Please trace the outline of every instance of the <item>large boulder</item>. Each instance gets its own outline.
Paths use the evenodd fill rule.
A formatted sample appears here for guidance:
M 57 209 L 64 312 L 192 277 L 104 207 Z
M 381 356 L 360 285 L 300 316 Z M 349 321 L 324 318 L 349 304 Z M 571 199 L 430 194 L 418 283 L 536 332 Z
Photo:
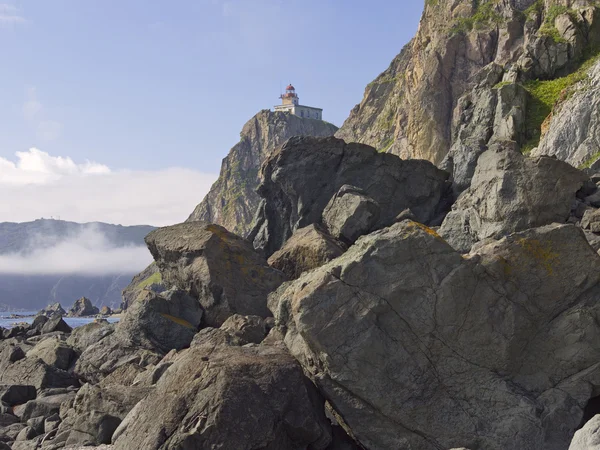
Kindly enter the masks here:
M 403 160 L 394 155 L 379 153 L 371 147 L 354 143 L 348 144 L 337 138 L 325 138 L 295 137 L 271 154 L 262 167 L 261 172 L 262 183 L 257 191 L 263 200 L 257 212 L 255 227 L 248 237 L 253 240 L 255 248 L 263 250 L 268 257 L 282 247 L 294 231 L 314 223 L 321 223 L 324 210 L 334 195 L 345 185 L 351 185 L 361 190 L 380 207 L 380 214 L 372 229 L 378 229 L 392 224 L 399 213 L 410 208 L 420 222 L 429 223 L 437 219 L 445 210 L 445 202 L 449 186 L 447 182 L 448 174 L 427 161 L 419 160 Z
M 174 289 L 158 294 L 147 290 L 129 307 L 122 320 L 115 326 L 115 331 L 85 349 L 76 363 L 75 372 L 85 381 L 97 383 L 123 365 L 132 365 L 141 369 L 151 364 L 155 364 L 172 349 L 181 349 L 189 346 L 200 325 L 202 317 L 202 310 L 198 302 L 181 290 Z M 134 379 L 136 374 L 131 372 Z
M 63 420 L 58 429 L 58 433 L 68 432 L 66 444 L 71 445 L 77 444 L 84 445 L 110 444 L 114 432 L 125 417 L 141 399 L 150 393 L 153 389 L 144 387 L 112 385 L 103 389 L 86 383 L 78 392 L 70 408 L 64 412 Z
M 233 336 L 242 345 L 249 343 L 259 344 L 265 339 L 270 329 L 268 325 L 264 319 L 258 316 L 244 316 L 236 314 L 227 319 L 220 328 L 220 329 Z
M 284 245 L 281 249 L 274 253 L 268 260 L 269 265 L 283 272 L 290 279 L 296 279 L 304 272 L 319 267 L 329 261 L 343 254 L 346 249 L 346 245 L 330 236 L 318 225 L 312 224 L 304 228 L 297 230 Z
M 98 320 L 74 329 L 68 338 L 66 342 L 80 353 L 84 351 L 88 347 L 98 342 L 107 336 L 113 333 L 115 329 L 115 324 L 111 324 L 106 320 Z
M 511 233 L 556 222 L 565 223 L 569 217 L 578 192 L 589 179 L 584 173 L 561 161 L 548 157 L 528 158 L 509 143 L 496 144 L 480 156 L 470 188 L 461 194 L 444 220 L 439 232 L 457 251 L 468 252 L 473 244 L 487 238 L 499 238 Z
M 41 329 L 41 333 L 44 334 L 56 332 L 71 333 L 72 329 L 63 319 L 61 315 L 54 315 L 49 318 L 43 325 Z
M 48 317 L 59 316 L 63 316 L 67 314 L 60 303 L 57 302 L 52 304 L 41 310 L 38 314 L 40 315 L 44 315 Z
M 150 233 L 146 238 L 146 242 L 160 270 L 164 285 L 185 290 L 193 297 L 198 299 L 204 311 L 204 324 L 217 328 L 230 316 L 236 313 L 246 315 L 257 315 L 265 318 L 271 315 L 266 305 L 268 293 L 277 288 L 285 278 L 283 273 L 270 267 L 262 256 L 254 250 L 249 242 L 229 232 L 224 227 L 198 222 L 191 222 L 173 226 L 161 228 Z
M 95 306 L 92 303 L 88 298 L 82 297 L 76 301 L 68 313 L 68 317 L 80 317 L 93 316 L 99 314 L 99 309 Z
M 31 357 L 25 356 L 33 347 L 25 342 L 6 340 L 1 343 L 0 350 L 0 384 L 7 385 L 28 385 L 33 386 L 37 389 L 54 388 L 61 388 L 78 385 L 77 379 L 73 374 L 49 364 L 33 354 Z
M 600 303 L 600 258 L 589 246 L 582 231 L 571 225 L 554 225 L 526 231 L 483 245 L 464 258 L 434 231 L 418 223 L 406 221 L 359 239 L 343 256 L 280 287 L 268 300 L 288 347 L 353 434 L 368 449 L 410 448 L 414 450 L 433 450 L 463 447 L 491 450 L 565 450 L 582 419 L 587 402 L 600 391 Z
M 36 398 L 36 390 L 34 386 L 28 385 L 0 385 L 0 401 L 4 404 L 11 406 L 22 404 L 28 401 Z
M 238 450 L 265 449 L 298 449 L 325 450 L 331 441 L 330 426 L 324 414 L 324 403 L 311 383 L 305 378 L 301 368 L 282 346 L 267 346 L 239 347 L 215 342 L 211 339 L 219 330 L 203 333 L 205 340 L 198 340 L 191 348 L 180 353 L 158 382 L 154 393 L 143 400 L 132 410 L 115 433 L 113 441 L 116 450 L 129 450 L 135 448 L 147 450 L 228 448 Z
M 27 353 L 27 357 L 31 358 L 36 357 L 40 359 L 49 365 L 65 371 L 69 369 L 77 357 L 77 354 L 73 348 L 56 335 L 40 342 L 32 349 Z
M 322 219 L 325 226 L 332 236 L 349 244 L 353 243 L 361 236 L 369 233 L 376 225 L 381 214 L 381 207 L 361 189 L 348 185 L 344 185 L 339 190 L 331 199 L 324 209 Z

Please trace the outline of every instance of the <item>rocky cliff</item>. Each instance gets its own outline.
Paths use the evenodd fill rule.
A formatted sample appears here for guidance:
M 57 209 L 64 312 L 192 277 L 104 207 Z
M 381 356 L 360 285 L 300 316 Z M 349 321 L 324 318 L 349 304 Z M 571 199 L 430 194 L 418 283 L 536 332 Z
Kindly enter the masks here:
M 258 204 L 259 198 L 255 191 L 258 185 L 258 172 L 262 163 L 269 154 L 292 136 L 309 136 L 322 137 L 331 136 L 337 131 L 337 127 L 325 121 L 301 118 L 287 113 L 262 110 L 245 124 L 240 135 L 240 140 L 223 160 L 220 175 L 205 198 L 195 209 L 187 221 L 202 221 L 221 225 L 231 231 L 244 236 L 248 231 Z
M 577 0 L 428 0 L 416 35 L 383 73 L 367 86 L 363 100 L 354 109 L 336 135 L 348 141 L 366 143 L 380 150 L 396 154 L 404 158 L 424 158 L 441 165 L 453 173 L 458 193 L 469 185 L 477 158 L 493 141 L 514 140 L 527 150 L 537 146 L 541 133 L 542 124 L 564 87 L 575 82 L 578 77 L 569 76 L 594 55 L 600 41 L 600 14 L 595 1 Z

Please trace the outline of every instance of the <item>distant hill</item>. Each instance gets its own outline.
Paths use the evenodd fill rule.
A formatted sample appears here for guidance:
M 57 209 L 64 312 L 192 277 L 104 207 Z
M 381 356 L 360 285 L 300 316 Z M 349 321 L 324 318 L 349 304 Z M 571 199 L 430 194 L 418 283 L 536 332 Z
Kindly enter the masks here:
M 69 308 L 76 299 L 86 295 L 97 306 L 107 305 L 115 308 L 121 304 L 121 291 L 126 287 L 137 272 L 152 260 L 145 247 L 143 238 L 156 227 L 149 226 L 123 226 L 97 222 L 84 224 L 50 219 L 40 219 L 25 223 L 0 223 L 0 302 L 5 310 L 17 309 L 36 310 L 57 301 Z

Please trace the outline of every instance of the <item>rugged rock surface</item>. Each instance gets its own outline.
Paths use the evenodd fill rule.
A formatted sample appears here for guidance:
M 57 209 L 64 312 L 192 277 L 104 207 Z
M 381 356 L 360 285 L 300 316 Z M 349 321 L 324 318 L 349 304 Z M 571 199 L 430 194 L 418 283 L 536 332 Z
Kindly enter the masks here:
M 281 249 L 274 253 L 268 260 L 269 265 L 283 272 L 290 279 L 297 279 L 302 273 L 324 265 L 327 262 L 343 254 L 347 247 L 342 243 L 328 235 L 319 225 L 312 224 L 304 228 L 297 230 L 286 242 Z
M 331 199 L 323 211 L 322 219 L 325 226 L 332 236 L 349 244 L 353 244 L 360 236 L 367 234 L 373 230 L 379 220 L 381 213 L 381 207 L 361 189 L 348 185 L 344 185 L 339 190 Z
M 131 282 L 122 292 L 122 301 L 120 306 L 122 310 L 126 310 L 144 290 L 151 290 L 159 293 L 164 289 L 161 283 L 162 279 L 158 268 L 154 262 L 148 266 L 148 267 L 138 274 L 134 276 Z
M 145 297 L 138 298 L 116 326 L 115 331 L 85 349 L 76 363 L 75 372 L 83 381 L 96 383 L 113 374 L 114 381 L 124 385 L 131 384 L 139 372 L 149 365 L 156 364 L 172 349 L 181 349 L 189 345 L 198 329 L 202 316 L 202 312 L 199 303 L 183 292 L 174 290 L 159 294 L 147 290 Z
M 586 423 L 584 427 L 576 432 L 574 437 L 568 450 L 600 450 L 600 415 L 597 415 Z
M 51 317 L 57 315 L 61 316 L 61 317 L 66 315 L 67 313 L 62 307 L 60 303 L 57 302 L 47 306 L 46 308 L 41 310 L 38 314 L 40 315 L 44 315 L 48 317 Z
M 223 161 L 219 178 L 212 187 L 204 200 L 196 208 L 187 221 L 200 221 L 219 224 L 236 234 L 244 236 L 249 232 L 252 220 L 260 200 L 255 191 L 259 183 L 258 174 L 260 167 L 269 154 L 293 136 L 307 136 L 324 137 L 331 136 L 337 131 L 337 127 L 321 120 L 307 119 L 281 112 L 273 112 L 264 109 L 245 124 L 240 135 L 240 142 L 234 146 Z
M 158 382 L 154 393 L 143 400 L 132 410 L 115 433 L 113 440 L 116 450 L 139 448 L 147 450 L 192 448 L 197 449 L 223 448 L 248 449 L 326 449 L 331 441 L 330 426 L 324 415 L 323 402 L 310 382 L 305 379 L 301 368 L 285 349 L 277 346 L 237 347 L 213 341 L 214 333 L 204 333 L 204 338 L 177 356 L 172 365 Z
M 442 224 L 439 232 L 457 251 L 468 252 L 474 243 L 487 238 L 499 238 L 511 233 L 555 222 L 565 223 L 569 217 L 578 192 L 589 179 L 584 173 L 561 161 L 549 157 L 527 158 L 516 149 L 505 143 L 491 148 L 480 157 L 470 188 L 461 194 Z
M 68 338 L 66 342 L 80 353 L 84 351 L 88 347 L 96 343 L 105 337 L 114 332 L 115 328 L 115 324 L 111 324 L 105 320 L 96 320 L 96 321 L 74 329 Z
M 65 441 L 67 446 L 76 444 L 89 445 L 110 444 L 114 432 L 128 413 L 133 409 L 136 404 L 152 391 L 152 389 L 132 386 L 127 387 L 115 385 L 102 389 L 97 386 L 86 384 L 78 392 L 70 408 L 63 413 L 63 420 L 58 429 L 58 433 L 66 432 L 68 436 Z
M 480 154 L 497 133 L 519 134 L 524 112 L 512 108 L 527 101 L 516 86 L 512 90 L 494 89 L 499 82 L 525 82 L 529 80 L 554 78 L 570 71 L 585 54 L 596 47 L 600 39 L 598 13 L 592 0 L 570 1 L 505 0 L 501 1 L 441 0 L 427 2 L 417 34 L 383 73 L 367 86 L 362 102 L 356 106 L 336 135 L 348 142 L 361 142 L 406 158 L 423 158 L 439 164 L 452 147 L 452 158 L 447 163 L 460 181 L 459 191 L 467 187 L 474 152 Z M 528 110 L 525 120 L 536 121 Z M 509 138 L 519 140 L 516 135 Z
M 547 126 L 547 131 L 542 138 L 539 147 L 533 151 L 532 155 L 547 155 L 554 156 L 577 167 L 591 164 L 600 157 L 600 63 L 596 63 L 590 71 L 590 75 L 571 88 L 565 100 L 559 103 L 554 109 Z
M 148 235 L 146 239 L 147 244 L 162 274 L 163 283 L 169 287 L 176 287 L 185 291 L 198 300 L 204 311 L 203 323 L 208 326 L 218 327 L 230 316 L 236 313 L 244 315 L 256 315 L 268 318 L 271 314 L 267 307 L 267 294 L 278 287 L 285 278 L 283 273 L 268 266 L 266 260 L 254 250 L 249 242 L 229 232 L 219 225 L 208 225 L 201 222 L 189 222 L 182 224 L 158 229 Z
M 91 301 L 87 297 L 82 297 L 76 301 L 68 313 L 68 317 L 81 317 L 97 315 L 99 313 L 99 309 L 93 305 Z
M 341 418 L 366 448 L 432 450 L 460 447 L 491 450 L 565 450 L 582 418 L 584 408 L 600 387 L 598 304 L 596 299 L 600 292 L 600 258 L 589 246 L 582 231 L 571 225 L 555 225 L 532 229 L 480 247 L 464 259 L 432 230 L 409 220 L 364 237 L 339 258 L 280 287 L 269 302 L 288 347 Z
M 236 314 L 227 319 L 219 329 L 222 330 L 238 339 L 239 345 L 244 345 L 249 343 L 260 344 L 265 338 L 271 328 L 265 319 L 258 316 L 244 316 Z
M 257 214 L 255 227 L 249 237 L 254 243 L 255 248 L 263 250 L 268 257 L 281 248 L 294 231 L 314 223 L 321 223 L 323 212 L 331 199 L 341 187 L 348 184 L 361 189 L 380 206 L 381 212 L 374 229 L 392 224 L 399 213 L 409 208 L 420 222 L 429 223 L 443 214 L 448 187 L 446 182 L 448 174 L 426 161 L 402 160 L 394 155 L 377 153 L 373 148 L 359 144 L 348 144 L 337 138 L 304 138 L 291 139 L 267 159 L 261 170 L 262 183 L 258 191 L 263 200 Z

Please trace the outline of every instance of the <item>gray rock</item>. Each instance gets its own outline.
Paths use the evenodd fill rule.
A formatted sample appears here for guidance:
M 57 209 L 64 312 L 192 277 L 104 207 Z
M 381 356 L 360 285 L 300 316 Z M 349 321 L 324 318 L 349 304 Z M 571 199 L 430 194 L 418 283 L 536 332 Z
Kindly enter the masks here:
M 288 449 L 326 449 L 331 440 L 330 427 L 323 412 L 323 401 L 305 378 L 299 365 L 282 347 L 270 346 L 237 347 L 212 341 L 211 337 L 220 330 L 213 330 L 213 333 L 204 333 L 205 341 L 178 354 L 173 363 L 156 385 L 156 391 L 140 402 L 128 415 L 115 433 L 113 439 L 115 450 L 138 448 L 149 450 L 185 448 L 225 448 L 248 450 L 257 448 Z
M 106 316 L 108 315 L 112 315 L 113 313 L 112 309 L 108 306 L 105 305 L 100 308 L 99 314 Z
M 269 265 L 281 271 L 290 279 L 296 279 L 304 272 L 319 267 L 329 261 L 343 254 L 347 248 L 346 245 L 335 239 L 328 234 L 318 225 L 312 224 L 307 227 L 297 230 L 286 242 L 283 247 L 272 255 L 268 260 Z
M 113 434 L 121 422 L 134 406 L 147 395 L 152 392 L 151 388 L 144 387 L 113 385 L 106 387 L 100 387 L 86 384 L 78 392 L 70 409 L 64 413 L 63 421 L 60 425 L 59 432 L 67 432 L 66 445 L 84 444 L 91 445 L 109 444 Z
M 67 314 L 66 312 L 62 307 L 60 303 L 56 302 L 39 311 L 38 315 L 44 315 L 48 317 L 59 316 L 64 316 Z
M 525 115 L 528 93 L 521 85 L 514 83 L 491 87 L 485 84 L 467 92 L 459 99 L 457 109 L 454 114 L 453 127 L 456 131 L 453 145 L 440 166 L 452 174 L 454 194 L 457 196 L 469 187 L 480 155 L 496 142 L 508 141 L 523 142 Z M 497 66 L 492 63 L 490 70 L 498 70 Z
M 30 427 L 34 429 L 38 436 L 39 435 L 44 433 L 44 424 L 45 418 L 43 417 L 36 417 L 30 419 L 26 421 L 28 427 Z
M 555 222 L 564 223 L 568 220 L 577 192 L 588 178 L 584 173 L 563 162 L 552 158 L 542 157 L 529 159 L 505 142 L 504 144 L 495 146 L 481 155 L 470 188 L 461 194 L 442 224 L 439 232 L 457 251 L 468 252 L 473 244 L 487 238 L 500 238 L 510 233 Z
M 600 63 L 596 63 L 590 71 L 590 77 L 571 89 L 572 95 L 555 108 L 551 117 L 546 132 L 537 148 L 532 154 L 536 156 L 541 155 L 550 155 L 569 163 L 576 167 L 593 162 L 599 158 L 600 147 L 598 140 L 600 133 Z
M 112 324 L 105 320 L 95 320 L 95 321 L 80 327 L 74 328 L 67 340 L 67 344 L 73 347 L 79 352 L 83 352 L 88 347 L 100 341 L 100 340 L 113 333 L 115 328 L 115 324 Z
M 3 428 L 16 423 L 20 420 L 14 415 L 6 413 L 0 413 L 0 428 Z
M 503 239 L 482 244 L 468 256 L 462 257 L 432 230 L 413 222 L 403 222 L 361 238 L 341 257 L 282 286 L 268 300 L 289 349 L 357 439 L 367 448 L 429 450 L 462 446 L 491 450 L 565 450 L 582 418 L 586 403 L 596 395 L 600 380 L 598 340 L 600 336 L 600 303 L 600 258 L 588 244 L 581 230 L 571 225 L 553 225 L 518 233 Z
M 596 415 L 584 425 L 585 426 L 576 432 L 570 445 L 568 450 L 600 450 L 600 415 Z
M 58 428 L 61 422 L 61 421 L 60 417 L 58 413 L 56 413 L 46 418 L 44 422 L 44 432 L 46 433 L 50 433 Z
M 262 342 L 268 333 L 268 329 L 264 319 L 258 316 L 244 316 L 236 314 L 227 319 L 220 328 L 222 330 L 236 337 L 240 341 L 240 345 L 251 343 L 258 344 Z
M 381 212 L 380 206 L 361 189 L 348 185 L 344 185 L 339 190 L 331 199 L 324 209 L 322 217 L 322 222 L 332 236 L 348 244 L 353 244 L 360 236 L 370 233 L 378 222 Z
M 130 307 L 126 315 L 118 326 L 120 330 L 127 328 L 127 334 L 133 335 L 138 334 L 148 339 L 155 348 L 165 353 L 173 349 L 181 349 L 188 346 L 199 327 L 203 313 L 199 303 L 185 292 L 177 289 L 173 289 L 159 294 L 147 290 Z
M 72 329 L 62 318 L 59 314 L 54 316 L 50 317 L 48 321 L 43 325 L 41 332 L 45 334 L 59 331 L 57 332 L 71 333 Z
M 93 305 L 91 301 L 87 297 L 82 297 L 76 301 L 68 313 L 68 317 L 78 317 L 93 316 L 99 314 L 99 309 Z
M 27 357 L 32 358 L 39 358 L 47 364 L 62 370 L 68 370 L 74 362 L 77 356 L 75 350 L 69 345 L 61 339 L 57 337 L 50 338 L 40 342 L 27 353 Z
M 68 393 L 64 394 L 52 395 L 50 396 L 36 399 L 28 402 L 17 410 L 14 411 L 21 419 L 24 422 L 36 417 L 42 417 L 47 418 L 60 412 L 60 408 L 62 403 L 70 401 L 75 397 L 75 393 Z
M 361 189 L 381 207 L 381 214 L 373 228 L 377 229 L 392 223 L 397 215 L 407 208 L 411 209 L 420 222 L 429 223 L 444 212 L 446 196 L 448 192 L 447 173 L 438 169 L 430 163 L 422 160 L 403 160 L 393 155 L 378 152 L 366 145 L 348 144 L 337 138 L 290 138 L 290 140 L 267 158 L 261 170 L 262 183 L 257 191 L 264 200 L 257 212 L 255 227 L 248 237 L 254 242 L 254 247 L 265 252 L 268 257 L 282 247 L 285 242 L 296 230 L 321 221 L 322 215 L 328 203 L 341 187 L 347 184 Z
M 5 385 L 0 387 L 0 401 L 5 404 L 12 406 L 22 404 L 28 401 L 36 398 L 36 387 L 29 385 Z
M 0 361 L 0 384 L 10 384 L 31 385 L 38 389 L 42 389 L 50 387 L 65 387 L 78 385 L 77 379 L 73 374 L 49 365 L 42 360 L 36 357 L 20 359 L 14 362 L 3 358 Z
M 33 428 L 29 426 L 27 426 L 20 431 L 15 440 L 18 441 L 25 441 L 33 439 L 39 435 L 41 433 L 39 433 Z
M 594 233 L 600 233 L 600 210 L 589 209 L 585 211 L 585 212 L 581 221 L 581 227 L 586 230 L 588 230 Z
M 175 289 L 158 294 L 146 290 L 129 308 L 119 323 L 115 326 L 115 331 L 84 350 L 76 364 L 75 371 L 79 377 L 86 381 L 96 383 L 123 366 L 123 372 L 118 373 L 120 385 L 131 381 L 148 365 L 158 363 L 163 356 L 172 349 L 181 349 L 189 345 L 198 329 L 202 318 L 202 310 L 198 302 L 182 291 Z
M 252 248 L 248 242 L 217 225 L 209 225 L 199 222 L 191 222 L 155 230 L 146 237 L 146 242 L 162 274 L 163 284 L 185 290 L 193 297 L 198 299 L 204 311 L 203 323 L 209 326 L 218 327 L 230 316 L 235 313 L 265 317 L 271 315 L 266 305 L 266 298 L 269 293 L 278 287 L 285 278 L 284 274 L 268 266 L 266 260 Z
M 337 131 L 337 127 L 325 121 L 305 118 L 278 111 L 262 110 L 245 124 L 240 134 L 240 140 L 223 160 L 219 177 L 203 200 L 189 217 L 188 221 L 199 221 L 221 225 L 233 233 L 245 237 L 250 229 L 253 217 L 260 200 L 256 190 L 259 183 L 259 170 L 265 159 L 277 148 L 293 136 L 331 136 Z

